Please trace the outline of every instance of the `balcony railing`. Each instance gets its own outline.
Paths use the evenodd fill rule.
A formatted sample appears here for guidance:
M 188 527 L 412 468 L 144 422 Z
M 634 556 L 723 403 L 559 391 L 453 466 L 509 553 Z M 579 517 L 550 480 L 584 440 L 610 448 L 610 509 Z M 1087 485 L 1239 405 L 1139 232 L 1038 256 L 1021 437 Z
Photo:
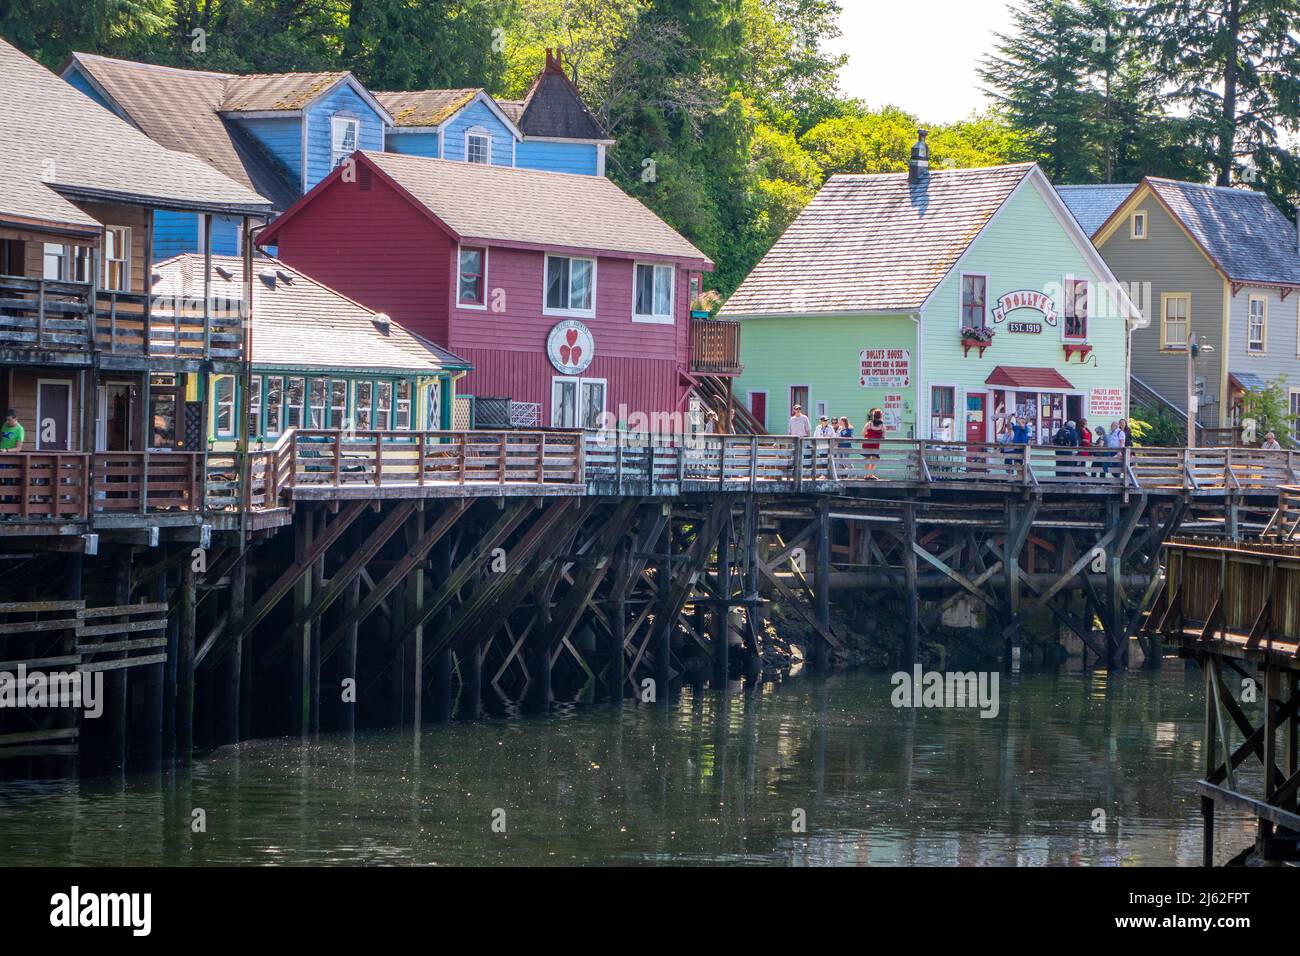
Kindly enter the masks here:
M 691 371 L 721 375 L 738 375 L 743 367 L 740 361 L 740 323 L 735 321 L 691 318 Z
M 242 323 L 237 306 L 215 298 L 205 311 L 203 297 L 158 297 L 146 310 L 147 294 L 99 290 L 94 298 L 93 342 L 91 330 L 91 290 L 89 284 L 0 275 L 0 347 L 25 348 L 88 352 L 92 347 L 110 354 L 182 359 L 206 359 L 235 362 L 240 359 L 242 347 Z

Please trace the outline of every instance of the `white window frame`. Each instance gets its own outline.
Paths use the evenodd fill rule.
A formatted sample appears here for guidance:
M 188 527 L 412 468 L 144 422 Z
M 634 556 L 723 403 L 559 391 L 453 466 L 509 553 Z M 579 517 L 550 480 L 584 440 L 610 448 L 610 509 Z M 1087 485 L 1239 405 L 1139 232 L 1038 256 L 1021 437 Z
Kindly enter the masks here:
M 261 439 L 262 433 L 263 415 L 262 417 L 263 378 L 262 374 L 250 374 L 250 387 L 247 406 L 248 417 L 256 420 L 254 428 L 249 435 L 250 439 Z
M 1248 296 L 1247 309 L 1246 350 L 1249 355 L 1263 356 L 1267 354 L 1268 314 L 1269 301 L 1266 295 L 1253 294 Z M 1252 307 L 1257 302 L 1261 303 L 1261 334 L 1257 348 L 1252 338 Z
M 600 417 L 608 410 L 609 403 L 608 380 L 604 378 L 579 376 L 554 375 L 551 379 L 551 399 L 550 419 L 552 428 L 588 429 L 582 422 L 583 393 L 585 385 L 600 384 L 603 398 Z M 556 386 L 562 383 L 573 383 L 575 387 L 575 424 L 565 425 L 556 422 L 556 416 L 559 406 L 556 401 Z M 598 422 L 593 428 L 599 428 L 601 423 Z
M 287 387 L 286 376 L 279 374 L 266 374 L 263 380 L 264 396 L 262 404 L 264 421 L 263 428 L 263 435 L 268 438 L 275 438 L 282 434 L 286 427 L 286 393 Z M 271 403 L 271 383 L 276 380 L 280 382 L 278 406 Z M 274 409 L 276 413 L 276 427 L 272 429 L 271 414 Z
M 564 317 L 594 318 L 596 313 L 598 268 L 597 258 L 591 257 L 580 257 L 546 253 L 544 257 L 544 266 L 542 278 L 542 306 L 544 315 Z M 554 259 L 567 259 L 571 262 L 583 261 L 591 263 L 591 309 L 551 308 L 547 303 L 547 294 L 549 286 L 549 262 Z M 568 298 L 571 302 L 572 284 L 572 265 L 570 265 L 570 272 Z
M 212 433 L 217 440 L 237 440 L 239 425 L 235 423 L 238 407 L 237 397 L 238 387 L 237 377 L 231 374 L 214 375 L 212 394 Z M 220 426 L 221 404 L 219 391 L 222 381 L 230 381 L 230 412 L 231 428 L 227 431 L 222 431 Z
M 647 262 L 634 262 L 633 269 L 632 304 L 632 320 L 639 323 L 672 325 L 675 320 L 676 267 L 670 264 Z M 638 271 L 643 268 L 653 269 L 652 288 L 651 292 L 652 306 L 656 296 L 655 285 L 660 269 L 667 269 L 669 277 L 669 301 L 667 314 L 648 313 L 637 313 Z
M 1160 318 L 1160 350 L 1181 353 L 1186 351 L 1191 334 L 1191 294 L 1183 292 L 1161 293 Z M 1185 320 L 1186 330 L 1185 338 L 1181 344 L 1170 344 L 1167 336 L 1168 316 L 1168 303 L 1172 301 L 1185 301 L 1187 305 L 1187 312 Z
M 106 291 L 131 292 L 131 259 L 133 247 L 131 227 L 118 225 L 106 224 L 101 259 L 101 286 Z M 123 235 L 125 254 L 124 258 L 109 259 L 107 239 L 109 232 L 118 229 Z M 109 262 L 122 262 L 122 277 L 123 281 L 121 287 L 109 286 Z
M 392 420 L 393 430 L 411 431 L 414 423 L 414 413 L 416 389 L 415 384 L 412 379 L 393 379 Z M 402 399 L 400 390 L 404 385 L 406 389 L 406 397 Z M 400 424 L 398 420 L 405 416 L 405 425 Z
M 1062 340 L 1071 343 L 1085 343 L 1089 341 L 1091 329 L 1092 311 L 1092 282 L 1087 277 L 1067 275 L 1064 277 L 1063 296 L 1060 313 L 1060 323 Z M 1066 319 L 1068 310 L 1073 304 L 1073 291 L 1074 285 L 1079 282 L 1084 283 L 1086 288 L 1086 306 L 1084 318 L 1084 334 L 1080 336 L 1072 336 L 1067 333 L 1067 324 Z
M 467 164 L 486 165 L 492 165 L 493 141 L 491 133 L 484 127 L 476 125 L 467 129 L 464 134 L 464 160 Z M 481 163 L 475 163 L 470 158 L 470 146 L 471 138 L 482 138 L 486 143 L 486 159 Z
M 984 282 L 983 328 L 991 328 L 989 300 L 989 278 L 988 274 L 972 272 L 961 272 L 957 286 L 958 310 L 958 331 L 967 327 L 964 317 L 964 283 L 966 278 L 982 278 Z
M 69 246 L 57 243 L 44 242 L 42 246 L 42 278 L 51 281 L 66 281 L 68 274 L 68 260 Z M 57 276 L 45 276 L 46 264 L 52 258 L 57 258 Z
M 466 245 L 458 244 L 457 251 L 457 262 L 455 279 L 456 297 L 456 308 L 480 311 L 487 311 L 488 305 L 488 282 L 489 250 L 487 246 Z M 481 250 L 483 254 L 482 272 L 483 300 L 480 304 L 461 302 L 460 294 L 461 256 L 464 249 Z
M 1137 240 L 1146 240 L 1149 235 L 1147 210 L 1134 210 L 1130 215 L 1129 223 L 1130 225 L 1130 239 Z M 1140 230 L 1137 224 L 1141 223 Z
M 330 122 L 331 170 L 338 167 L 342 161 L 360 149 L 361 120 L 358 116 L 342 113 L 331 115 Z M 354 126 L 355 130 L 353 139 L 354 145 L 351 150 L 345 150 L 336 145 L 340 142 L 339 129 L 348 125 Z

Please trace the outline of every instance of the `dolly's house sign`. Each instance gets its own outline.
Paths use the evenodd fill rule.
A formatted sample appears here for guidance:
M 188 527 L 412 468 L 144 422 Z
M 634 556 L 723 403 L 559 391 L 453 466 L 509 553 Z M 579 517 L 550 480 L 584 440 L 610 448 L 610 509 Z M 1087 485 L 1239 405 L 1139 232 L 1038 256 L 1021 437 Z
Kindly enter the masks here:
M 860 350 L 860 386 L 864 388 L 881 389 L 893 389 L 908 388 L 910 384 L 910 350 L 897 348 L 878 348 Z
M 547 354 L 551 363 L 561 374 L 576 375 L 584 371 L 591 363 L 594 357 L 594 339 L 591 332 L 582 322 L 575 320 L 565 320 L 556 324 L 549 333 L 547 339 Z
M 993 312 L 994 324 L 1000 324 L 1007 320 L 1009 313 L 1021 310 L 1028 310 L 1039 313 L 1041 320 L 1054 327 L 1058 323 L 1054 300 L 1047 294 L 1030 290 L 1021 290 L 1005 294 L 999 298 Z M 1041 321 L 1025 321 L 1023 319 L 1009 323 L 1008 330 L 1013 333 L 1039 334 L 1042 330 Z

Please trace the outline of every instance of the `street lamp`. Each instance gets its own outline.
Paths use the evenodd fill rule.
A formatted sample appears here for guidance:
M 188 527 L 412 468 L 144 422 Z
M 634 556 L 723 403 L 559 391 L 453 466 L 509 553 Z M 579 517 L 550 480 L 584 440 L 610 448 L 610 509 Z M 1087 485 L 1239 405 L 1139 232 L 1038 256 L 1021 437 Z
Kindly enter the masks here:
M 1187 349 L 1187 448 L 1197 447 L 1196 436 L 1196 422 L 1198 414 L 1198 397 L 1196 393 L 1196 387 L 1195 362 L 1200 353 L 1213 353 L 1214 347 L 1197 335 L 1189 333 Z

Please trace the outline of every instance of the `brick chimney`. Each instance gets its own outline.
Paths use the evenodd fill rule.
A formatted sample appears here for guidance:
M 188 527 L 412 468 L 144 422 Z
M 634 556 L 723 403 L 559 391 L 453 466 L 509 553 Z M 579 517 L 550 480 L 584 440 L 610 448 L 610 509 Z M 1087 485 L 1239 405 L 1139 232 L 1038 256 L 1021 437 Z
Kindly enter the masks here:
M 923 128 L 918 130 L 918 140 L 911 150 L 908 175 L 910 185 L 924 185 L 928 179 L 929 169 L 929 152 L 926 140 L 929 132 Z

